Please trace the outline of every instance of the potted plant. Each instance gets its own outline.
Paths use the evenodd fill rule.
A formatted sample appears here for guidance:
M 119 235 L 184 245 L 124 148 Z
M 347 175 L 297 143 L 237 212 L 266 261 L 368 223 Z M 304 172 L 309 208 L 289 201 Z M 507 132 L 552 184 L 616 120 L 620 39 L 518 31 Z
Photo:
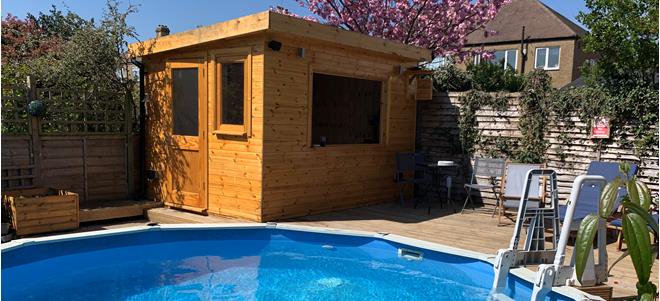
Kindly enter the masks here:
M 576 257 L 576 271 L 578 279 L 582 279 L 589 253 L 592 252 L 592 246 L 599 222 L 607 220 L 613 213 L 613 207 L 618 197 L 619 188 L 627 188 L 628 194 L 621 199 L 622 210 L 621 214 L 623 235 L 627 245 L 627 249 L 620 258 L 615 261 L 613 265 L 625 257 L 630 256 L 633 263 L 638 281 L 636 286 L 639 300 L 654 300 L 658 289 L 650 280 L 651 270 L 658 251 L 658 223 L 649 211 L 652 204 L 657 207 L 657 203 L 652 200 L 649 188 L 643 183 L 637 180 L 635 176 L 627 178 L 630 167 L 628 163 L 621 163 L 620 168 L 622 175 L 606 185 L 601 194 L 598 214 L 592 214 L 583 219 L 578 230 L 575 247 Z M 650 236 L 654 236 L 654 243 L 651 242 Z

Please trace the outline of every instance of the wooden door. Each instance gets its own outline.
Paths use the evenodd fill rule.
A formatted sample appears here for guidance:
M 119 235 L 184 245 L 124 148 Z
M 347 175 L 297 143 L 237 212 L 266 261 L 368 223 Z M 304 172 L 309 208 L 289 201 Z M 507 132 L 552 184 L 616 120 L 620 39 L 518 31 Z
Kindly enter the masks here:
M 171 103 L 171 137 L 169 145 L 170 159 L 168 163 L 170 167 L 168 188 L 170 189 L 168 205 L 194 211 L 204 212 L 208 206 L 206 195 L 206 157 L 207 153 L 206 146 L 206 126 L 207 94 L 206 65 L 205 60 L 180 60 L 168 62 L 168 71 L 170 78 L 169 92 Z

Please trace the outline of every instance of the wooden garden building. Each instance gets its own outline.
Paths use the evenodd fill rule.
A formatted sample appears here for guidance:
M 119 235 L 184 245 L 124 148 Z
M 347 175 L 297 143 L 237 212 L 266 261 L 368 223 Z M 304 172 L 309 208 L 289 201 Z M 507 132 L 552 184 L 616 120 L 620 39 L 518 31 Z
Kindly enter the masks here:
M 267 221 L 393 200 L 398 196 L 393 178 L 396 152 L 413 151 L 415 142 L 416 82 L 413 69 L 422 61 L 431 60 L 430 51 L 271 12 L 263 12 L 233 20 L 132 44 L 131 51 L 138 52 L 145 69 L 146 115 L 146 170 L 149 197 L 162 200 L 167 206 L 205 213 L 237 217 L 258 221 Z

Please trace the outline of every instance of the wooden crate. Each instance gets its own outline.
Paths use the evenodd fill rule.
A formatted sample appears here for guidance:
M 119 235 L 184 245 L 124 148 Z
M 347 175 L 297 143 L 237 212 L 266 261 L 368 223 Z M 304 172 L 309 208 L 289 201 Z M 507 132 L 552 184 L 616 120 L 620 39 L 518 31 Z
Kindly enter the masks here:
M 3 193 L 3 200 L 7 205 L 11 207 L 13 226 L 18 236 L 74 229 L 79 228 L 79 199 L 78 194 L 60 189 L 40 187 L 34 188 L 7 191 Z

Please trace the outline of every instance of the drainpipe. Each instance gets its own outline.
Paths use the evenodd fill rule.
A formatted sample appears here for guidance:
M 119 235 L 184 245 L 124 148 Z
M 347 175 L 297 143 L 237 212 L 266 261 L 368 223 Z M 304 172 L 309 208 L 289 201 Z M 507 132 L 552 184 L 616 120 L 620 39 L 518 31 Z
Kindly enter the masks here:
M 525 64 L 527 60 L 527 52 L 524 45 L 525 37 L 525 26 L 522 26 L 522 31 L 520 44 L 521 52 L 521 75 L 524 74 L 525 70 Z
M 139 170 L 140 188 L 138 192 L 138 197 L 143 198 L 146 196 L 145 173 L 145 166 L 146 162 L 145 157 L 146 137 L 146 109 L 145 76 L 145 65 L 140 61 L 136 60 L 132 60 L 132 63 L 139 68 L 139 101 L 140 105 L 139 110 L 139 160 L 140 167 Z

